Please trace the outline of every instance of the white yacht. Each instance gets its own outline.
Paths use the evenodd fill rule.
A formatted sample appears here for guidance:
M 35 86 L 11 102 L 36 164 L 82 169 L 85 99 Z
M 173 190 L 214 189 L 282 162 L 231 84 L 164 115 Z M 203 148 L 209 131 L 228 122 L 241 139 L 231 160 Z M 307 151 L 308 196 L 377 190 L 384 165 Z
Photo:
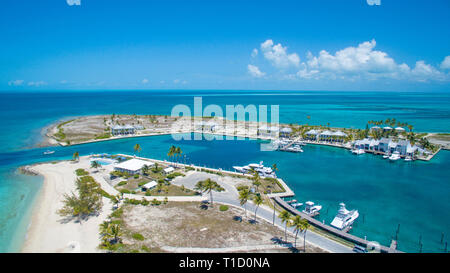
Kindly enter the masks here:
M 412 157 L 408 156 L 403 160 L 408 161 L 412 161 Z
M 400 159 L 400 153 L 397 151 L 396 151 L 388 158 L 390 159 L 388 160 L 395 161 L 399 159 Z
M 390 154 L 389 153 L 385 153 L 383 156 L 384 159 L 386 159 L 390 157 Z
M 365 153 L 364 149 L 356 149 L 353 151 L 352 152 L 357 155 L 364 154 L 365 154 Z
M 42 153 L 45 155 L 47 155 L 55 153 L 55 151 L 48 150 Z
M 259 164 L 253 163 L 249 164 L 245 166 L 233 166 L 234 169 L 239 172 L 246 174 L 251 172 L 252 171 L 256 171 L 262 177 L 269 177 L 276 178 L 276 176 L 275 172 L 272 168 L 264 166 L 262 160 Z
M 296 144 L 292 146 L 285 149 L 283 150 L 290 152 L 303 152 L 303 149 L 299 146 L 301 145 Z
M 345 228 L 350 227 L 359 216 L 359 214 L 358 210 L 352 210 L 350 211 L 345 208 L 345 204 L 344 203 L 340 203 L 340 208 L 338 211 L 338 213 L 331 223 L 331 227 L 332 226 L 340 230 L 344 230 Z
M 319 213 L 322 208 L 322 206 L 320 205 L 315 205 L 314 202 L 310 201 L 306 201 L 308 202 L 305 202 L 305 207 L 303 211 L 302 212 L 311 216 L 315 216 L 319 214 Z

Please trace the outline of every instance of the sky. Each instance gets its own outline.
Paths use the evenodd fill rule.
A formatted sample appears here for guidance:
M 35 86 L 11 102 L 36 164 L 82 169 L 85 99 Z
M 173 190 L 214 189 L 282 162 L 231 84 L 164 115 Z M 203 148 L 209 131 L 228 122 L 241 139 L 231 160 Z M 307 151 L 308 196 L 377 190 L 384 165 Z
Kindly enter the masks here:
M 150 0 L 3 0 L 0 12 L 0 90 L 61 90 L 204 89 L 283 90 L 394 91 L 450 91 L 450 0 L 313 0 L 303 1 L 229 0 L 225 1 L 175 0 L 154 1 Z

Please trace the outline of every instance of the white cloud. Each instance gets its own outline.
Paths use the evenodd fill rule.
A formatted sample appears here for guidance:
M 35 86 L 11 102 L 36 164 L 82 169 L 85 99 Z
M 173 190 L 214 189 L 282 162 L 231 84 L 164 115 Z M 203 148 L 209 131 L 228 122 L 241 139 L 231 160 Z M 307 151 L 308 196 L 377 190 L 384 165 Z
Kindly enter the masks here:
M 145 79 L 142 80 L 142 84 L 146 84 L 150 81 L 149 80 L 145 78 Z
M 443 69 L 450 69 L 450 56 L 446 56 L 442 62 L 440 66 L 442 70 Z
M 442 72 L 431 65 L 427 64 L 423 61 L 417 61 L 413 69 L 404 63 L 399 64 L 391 57 L 386 52 L 375 50 L 376 44 L 376 40 L 372 40 L 361 43 L 356 47 L 348 47 L 338 51 L 334 55 L 325 50 L 321 50 L 316 57 L 310 52 L 307 53 L 307 61 L 300 64 L 300 69 L 296 74 L 299 78 L 308 79 L 340 79 L 353 81 L 358 80 L 376 80 L 382 78 L 423 82 L 432 80 L 439 81 L 446 81 L 450 80 L 450 75 Z M 440 68 L 450 67 L 450 55 L 444 59 Z
M 261 51 L 266 59 L 270 61 L 274 66 L 280 69 L 284 69 L 293 66 L 295 67 L 299 65 L 300 61 L 299 57 L 296 53 L 288 54 L 287 51 L 287 47 L 283 47 L 280 43 L 275 45 L 271 39 L 269 39 L 260 44 Z
M 75 6 L 80 6 L 81 4 L 81 0 L 66 0 L 67 4 L 70 6 L 77 5 Z
M 255 58 L 258 54 L 258 50 L 256 48 L 254 49 L 253 50 L 251 54 L 251 57 Z
M 20 86 L 25 82 L 22 80 L 12 80 L 14 81 L 9 81 L 8 84 L 10 86 Z
M 310 69 L 315 69 L 342 74 L 351 73 L 391 73 L 398 69 L 398 66 L 393 59 L 389 57 L 387 53 L 373 50 L 376 45 L 376 41 L 372 40 L 359 44 L 358 47 L 350 47 L 337 51 L 334 55 L 324 50 L 320 51 L 319 56 L 313 56 L 310 52 L 308 55 L 308 59 L 307 64 Z
M 260 69 L 256 66 L 249 64 L 248 67 L 248 71 L 253 77 L 260 78 L 264 76 L 265 74 L 265 73 L 260 71 Z
M 415 67 L 410 71 L 411 76 L 413 76 L 416 81 L 419 81 L 424 82 L 430 80 L 445 80 L 445 75 L 434 67 L 428 64 L 421 60 L 422 61 L 417 61 Z

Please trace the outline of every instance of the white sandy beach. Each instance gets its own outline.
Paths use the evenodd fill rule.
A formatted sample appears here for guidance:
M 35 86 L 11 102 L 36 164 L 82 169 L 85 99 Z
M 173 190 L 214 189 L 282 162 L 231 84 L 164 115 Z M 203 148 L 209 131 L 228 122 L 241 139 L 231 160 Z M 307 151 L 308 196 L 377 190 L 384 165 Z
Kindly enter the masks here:
M 101 252 L 97 248 L 100 242 L 99 235 L 99 226 L 111 212 L 111 204 L 108 199 L 103 198 L 103 210 L 99 216 L 92 216 L 86 221 L 79 223 L 73 220 L 69 222 L 63 222 L 63 218 L 56 213 L 62 206 L 63 195 L 75 190 L 75 185 L 76 175 L 74 171 L 79 168 L 89 169 L 89 160 L 82 158 L 79 163 L 73 163 L 69 161 L 65 161 L 54 164 L 50 163 L 35 165 L 31 169 L 41 174 L 44 178 L 44 184 L 33 213 L 30 227 L 27 233 L 27 237 L 22 248 L 22 252 L 40 253 L 55 252 Z

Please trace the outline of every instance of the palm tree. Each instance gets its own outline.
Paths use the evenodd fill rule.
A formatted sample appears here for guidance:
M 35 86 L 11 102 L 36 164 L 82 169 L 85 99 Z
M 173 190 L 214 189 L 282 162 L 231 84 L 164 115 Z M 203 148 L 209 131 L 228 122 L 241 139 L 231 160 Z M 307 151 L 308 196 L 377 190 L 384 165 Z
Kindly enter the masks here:
M 153 170 L 153 172 L 156 172 L 154 173 L 158 172 L 158 164 L 159 163 L 155 162 Z
M 245 217 L 247 218 L 246 208 L 246 204 L 249 198 L 250 194 L 249 190 L 246 188 L 245 188 L 240 191 L 239 190 L 239 195 L 240 205 L 243 206 L 244 206 L 245 212 Z
M 114 244 L 120 241 L 120 238 L 123 234 L 119 224 L 115 224 L 111 222 L 106 222 L 105 220 L 100 226 L 100 233 L 101 233 L 104 240 L 108 242 L 112 242 Z
M 142 168 L 142 171 L 145 176 L 147 174 L 149 170 L 149 166 L 148 165 L 144 165 Z
M 139 144 L 138 145 L 137 143 L 134 147 L 134 150 L 136 153 L 137 151 L 140 156 L 141 148 Z
M 274 171 L 278 171 L 277 165 L 275 162 L 272 166 L 272 170 Z
M 173 157 L 174 156 L 176 147 L 172 145 L 169 150 L 168 154 L 167 154 L 169 157 L 169 159 Z
M 175 154 L 177 158 L 177 162 L 178 162 L 178 158 L 181 157 L 182 151 L 180 147 L 176 147 L 174 150 L 174 154 Z
M 258 191 L 259 186 L 261 185 L 260 178 L 260 177 L 257 171 L 253 170 L 252 169 L 253 177 L 252 176 L 253 183 L 251 183 L 255 186 L 257 191 Z
M 310 225 L 308 221 L 305 218 L 305 223 L 304 221 L 303 226 L 304 240 L 303 238 L 304 246 L 304 252 L 306 252 L 306 234 L 308 229 Z
M 407 126 L 410 131 L 411 133 L 413 129 L 413 125 L 408 124 Z
M 258 196 L 257 194 L 253 200 L 253 202 L 256 206 L 255 211 L 255 217 L 254 221 L 256 222 L 256 218 L 258 207 L 263 203 L 263 199 L 262 199 L 261 195 L 258 194 Z
M 91 161 L 91 168 L 93 168 L 97 169 L 101 166 L 100 165 L 97 161 L 93 160 L 95 161 Z
M 297 236 L 298 236 L 299 231 L 303 231 L 306 227 L 307 223 L 308 224 L 307 220 L 302 218 L 298 215 L 292 219 L 292 226 L 293 226 L 296 233 L 295 234 L 295 240 L 294 247 L 296 247 Z
M 79 161 L 80 156 L 79 155 L 79 151 L 78 153 L 77 151 L 73 153 L 73 160 L 75 161 Z
M 196 185 L 196 189 L 201 191 L 201 192 L 205 193 L 205 192 L 210 194 L 211 207 L 213 207 L 213 198 L 212 191 L 216 191 L 219 192 L 224 191 L 224 187 L 223 189 L 217 182 L 212 180 L 209 178 L 203 181 L 199 181 Z
M 285 241 L 287 241 L 287 227 L 290 221 L 290 219 L 291 217 L 289 212 L 285 210 L 283 210 L 279 215 L 278 217 L 281 219 L 282 223 L 285 223 Z

